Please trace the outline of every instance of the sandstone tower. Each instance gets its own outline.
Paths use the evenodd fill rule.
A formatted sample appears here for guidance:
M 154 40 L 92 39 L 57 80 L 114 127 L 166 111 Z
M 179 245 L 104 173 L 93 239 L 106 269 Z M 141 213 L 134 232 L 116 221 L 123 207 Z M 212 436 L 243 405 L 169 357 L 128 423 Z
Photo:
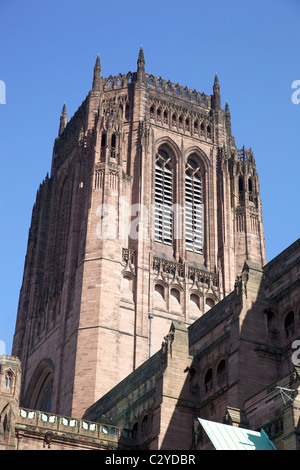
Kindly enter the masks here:
M 99 55 L 95 63 L 92 89 L 68 123 L 65 104 L 60 119 L 59 134 L 54 143 L 51 172 L 40 185 L 33 210 L 12 353 L 21 359 L 22 373 L 21 406 L 80 417 L 87 408 L 160 348 L 164 336 L 168 333 L 172 320 L 179 320 L 188 326 L 231 291 L 246 258 L 262 265 L 266 263 L 259 182 L 252 150 L 237 149 L 231 131 L 231 120 L 228 103 L 222 110 L 219 81 L 216 74 L 211 95 L 204 94 L 145 72 L 144 52 L 140 48 L 136 72 L 102 78 Z

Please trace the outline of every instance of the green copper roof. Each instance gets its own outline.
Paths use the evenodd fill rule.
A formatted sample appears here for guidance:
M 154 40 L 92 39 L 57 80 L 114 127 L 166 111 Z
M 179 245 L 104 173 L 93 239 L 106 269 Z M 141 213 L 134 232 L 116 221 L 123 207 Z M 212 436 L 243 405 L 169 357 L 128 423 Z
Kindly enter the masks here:
M 223 424 L 198 418 L 199 421 L 214 446 L 216 450 L 276 450 L 276 448 L 263 430 L 259 432 Z

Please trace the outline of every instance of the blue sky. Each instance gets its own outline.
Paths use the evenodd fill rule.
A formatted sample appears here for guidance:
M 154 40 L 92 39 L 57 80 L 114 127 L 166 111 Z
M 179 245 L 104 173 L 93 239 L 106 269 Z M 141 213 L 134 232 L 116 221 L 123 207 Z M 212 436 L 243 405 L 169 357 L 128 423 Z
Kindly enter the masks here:
M 6 346 L 6 353 L 10 355 L 32 211 L 38 186 L 50 170 L 53 143 L 58 131 L 60 112 L 65 101 L 69 120 L 90 91 L 96 55 L 100 54 L 102 77 L 135 70 L 139 49 L 143 44 L 147 72 L 208 94 L 212 93 L 214 74 L 218 73 L 221 89 L 222 107 L 228 100 L 232 119 L 232 131 L 238 147 L 252 148 L 259 173 L 262 199 L 267 258 L 268 262 L 299 237 L 300 105 L 292 103 L 292 83 L 300 78 L 300 59 L 299 36 L 300 5 L 298 0 L 249 1 L 223 0 L 148 1 L 44 0 L 0 0 L 0 80 L 5 83 L 5 104 L 0 104 L 1 237 L 0 244 L 0 339 Z

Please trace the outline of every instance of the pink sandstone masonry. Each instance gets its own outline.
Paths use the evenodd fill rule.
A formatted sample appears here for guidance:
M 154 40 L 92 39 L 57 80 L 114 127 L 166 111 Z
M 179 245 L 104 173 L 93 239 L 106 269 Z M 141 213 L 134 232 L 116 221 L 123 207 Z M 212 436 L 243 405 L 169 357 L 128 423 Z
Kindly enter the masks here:
M 222 110 L 219 78 L 215 76 L 212 94 L 204 94 L 145 72 L 144 52 L 141 48 L 135 72 L 102 78 L 99 56 L 95 64 L 92 88 L 69 122 L 65 105 L 62 112 L 58 136 L 54 143 L 51 170 L 39 188 L 33 209 L 12 353 L 22 362 L 21 406 L 80 418 L 86 409 L 159 350 L 164 336 L 168 334 L 172 321 L 179 321 L 188 327 L 231 292 L 246 260 L 265 265 L 265 250 L 259 182 L 252 150 L 237 148 L 231 132 L 231 120 L 228 102 Z M 195 180 L 196 170 L 203 209 L 201 250 L 189 249 L 188 220 L 182 216 L 180 236 L 164 244 L 151 229 L 146 237 L 141 229 L 134 238 L 128 235 L 134 216 L 129 212 L 135 203 L 143 207 L 144 222 L 150 222 L 151 207 L 157 203 L 159 160 L 172 175 L 169 181 L 172 203 L 184 208 L 187 200 L 187 170 Z M 158 219 L 158 233 L 166 232 L 166 225 Z M 167 178 L 162 193 L 167 198 Z M 195 200 L 197 193 L 193 188 L 190 193 Z M 101 236 L 103 226 L 107 237 Z M 108 217 L 103 213 L 109 207 Z

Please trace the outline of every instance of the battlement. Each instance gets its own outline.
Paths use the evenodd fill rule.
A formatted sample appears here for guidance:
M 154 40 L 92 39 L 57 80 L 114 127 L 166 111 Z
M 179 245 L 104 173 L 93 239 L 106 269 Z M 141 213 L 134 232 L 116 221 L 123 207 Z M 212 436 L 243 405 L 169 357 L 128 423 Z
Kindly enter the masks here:
M 19 363 L 20 361 L 18 357 L 9 355 L 2 354 L 1 356 L 0 354 L 0 363 L 2 363 L 8 361 L 12 361 L 17 362 Z
M 169 96 L 173 96 L 198 105 L 207 108 L 211 108 L 211 97 L 202 92 L 201 93 L 195 90 L 196 89 L 191 90 L 186 86 L 182 86 L 177 83 L 175 84 L 169 80 L 165 80 L 160 77 L 156 77 L 151 74 L 146 74 L 146 83 L 155 90 L 166 94 Z
M 164 79 L 161 77 L 156 77 L 152 74 L 145 74 L 145 83 L 150 87 L 148 88 L 161 93 L 167 94 L 169 98 L 172 96 L 200 106 L 206 108 L 211 108 L 211 96 L 205 94 L 205 93 L 196 91 L 195 89 L 191 89 L 186 86 L 182 86 L 177 83 L 173 83 L 169 80 Z M 136 73 L 128 72 L 128 73 L 115 76 L 110 75 L 108 78 L 102 78 L 103 91 L 117 90 L 118 89 L 126 88 L 136 81 Z
M 111 76 L 104 78 L 101 79 L 102 83 L 103 91 L 108 91 L 117 89 L 126 88 L 130 85 L 135 81 L 136 81 L 136 73 L 132 73 L 130 70 L 129 72 L 125 74 L 121 74 L 121 73 L 116 76 L 109 75 Z
M 10 368 L 14 370 L 17 369 L 21 369 L 21 363 L 19 358 L 14 356 L 8 355 L 2 354 L 4 355 L 0 355 L 0 374 L 2 370 L 2 374 L 4 369 Z M 1 385 L 0 387 L 1 389 Z

